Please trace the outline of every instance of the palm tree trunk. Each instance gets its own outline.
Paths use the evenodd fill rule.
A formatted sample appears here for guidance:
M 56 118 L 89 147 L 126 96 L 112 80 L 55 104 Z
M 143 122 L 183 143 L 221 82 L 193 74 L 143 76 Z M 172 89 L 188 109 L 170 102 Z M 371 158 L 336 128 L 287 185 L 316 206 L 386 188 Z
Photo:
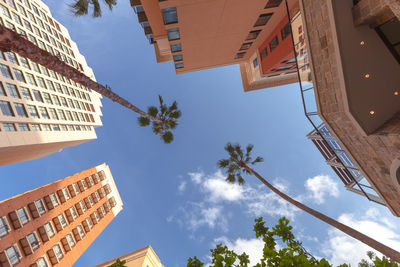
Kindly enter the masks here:
M 150 120 L 162 123 L 160 119 L 151 116 L 115 93 L 108 88 L 92 80 L 81 72 L 73 67 L 68 65 L 61 60 L 59 58 L 40 48 L 31 42 L 25 39 L 19 34 L 1 25 L 0 26 L 0 49 L 4 51 L 12 51 L 18 54 L 61 74 L 66 77 L 89 88 L 131 110 L 141 115 L 150 119 Z
M 284 199 L 298 208 L 308 213 L 330 225 L 340 230 L 344 233 L 360 241 L 374 249 L 380 252 L 384 255 L 400 263 L 400 253 L 397 251 L 359 232 L 354 229 L 339 222 L 299 202 L 295 200 L 289 196 L 285 194 L 280 191 L 267 181 L 255 171 L 251 168 L 246 165 L 247 164 L 242 163 L 241 166 L 254 175 L 263 183 L 275 193 Z

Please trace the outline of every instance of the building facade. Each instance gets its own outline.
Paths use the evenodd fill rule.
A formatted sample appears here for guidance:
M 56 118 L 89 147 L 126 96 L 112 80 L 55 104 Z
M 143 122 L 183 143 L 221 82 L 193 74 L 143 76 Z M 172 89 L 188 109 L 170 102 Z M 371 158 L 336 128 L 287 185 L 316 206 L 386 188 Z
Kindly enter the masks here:
M 9 164 L 39 158 L 59 151 L 65 147 L 74 146 L 96 138 L 95 128 L 102 125 L 101 120 L 101 95 L 43 66 L 12 52 L 0 52 L 0 165 Z M 71 40 L 67 29 L 55 20 L 51 15 L 49 8 L 39 0 L 9 0 L 0 2 L 0 23 L 5 26 L 21 34 L 33 43 L 52 54 L 57 56 L 65 62 L 79 70 L 89 77 L 95 79 L 92 69 L 88 66 L 84 57 L 80 54 L 77 44 Z
M 232 64 L 239 64 L 245 91 L 299 82 L 306 115 L 316 131 L 309 135 L 319 149 L 328 145 L 330 150 L 328 154 L 322 152 L 330 164 L 336 164 L 341 180 L 346 174 L 345 187 L 357 193 L 361 193 L 369 199 L 387 206 L 395 216 L 400 216 L 400 78 L 398 74 L 400 70 L 400 2 L 396 0 L 267 0 L 237 1 L 217 0 L 213 1 L 197 0 L 130 0 L 146 35 L 154 46 L 157 62 L 174 61 L 176 73 L 181 73 Z
M 106 164 L 102 164 L 73 175 L 32 190 L 0 202 L 0 266 L 28 266 L 32 267 L 59 266 L 71 266 L 122 209 L 123 205 L 109 168 Z
M 145 247 L 126 254 L 117 258 L 111 260 L 95 266 L 98 267 L 107 267 L 112 264 L 115 263 L 117 259 L 120 259 L 121 261 L 125 260 L 126 261 L 125 266 L 128 267 L 164 267 L 160 260 L 150 245 Z

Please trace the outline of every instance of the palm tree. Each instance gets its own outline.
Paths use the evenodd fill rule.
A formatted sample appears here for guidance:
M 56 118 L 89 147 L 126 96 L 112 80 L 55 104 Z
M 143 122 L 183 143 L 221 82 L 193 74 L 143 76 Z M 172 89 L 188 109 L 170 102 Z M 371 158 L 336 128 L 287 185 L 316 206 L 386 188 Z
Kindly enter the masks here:
M 72 8 L 72 12 L 77 16 L 87 15 L 89 10 L 89 5 L 93 6 L 93 17 L 101 17 L 102 14 L 100 5 L 99 0 L 75 0 L 77 1 L 69 6 Z M 117 0 L 103 0 L 110 10 L 117 4 Z
M 172 114 L 166 114 L 162 112 L 166 107 L 163 103 L 160 107 L 161 112 L 152 113 L 150 114 L 143 111 L 115 93 L 108 86 L 104 86 L 94 81 L 90 78 L 80 71 L 69 65 L 68 65 L 57 57 L 38 47 L 23 36 L 1 25 L 0 26 L 0 49 L 3 51 L 11 51 L 29 59 L 46 67 L 47 68 L 59 73 L 68 78 L 89 88 L 127 108 L 156 123 L 156 129 L 163 129 L 156 132 L 158 134 L 162 133 L 162 136 L 167 135 L 163 140 L 171 140 L 171 133 L 164 130 L 174 129 L 177 125 L 176 121 L 171 124 L 171 120 L 168 116 L 174 119 L 180 118 L 180 112 L 177 108 L 177 102 L 173 103 L 168 110 L 172 108 Z M 179 116 L 175 116 L 179 113 Z M 141 121 L 140 125 L 143 125 Z
M 218 163 L 219 168 L 223 169 L 227 169 L 227 176 L 226 180 L 231 183 L 238 182 L 239 186 L 243 184 L 244 180 L 241 173 L 254 175 L 271 190 L 288 202 L 300 209 L 308 213 L 352 237 L 362 242 L 392 259 L 400 263 L 400 253 L 393 249 L 359 232 L 354 229 L 343 224 L 297 201 L 280 191 L 267 181 L 254 170 L 248 166 L 249 164 L 253 165 L 264 160 L 262 157 L 256 157 L 253 161 L 250 155 L 253 148 L 253 145 L 247 145 L 245 154 L 244 152 L 239 144 L 233 144 L 229 143 L 225 146 L 225 150 L 229 153 L 230 159 L 221 159 Z

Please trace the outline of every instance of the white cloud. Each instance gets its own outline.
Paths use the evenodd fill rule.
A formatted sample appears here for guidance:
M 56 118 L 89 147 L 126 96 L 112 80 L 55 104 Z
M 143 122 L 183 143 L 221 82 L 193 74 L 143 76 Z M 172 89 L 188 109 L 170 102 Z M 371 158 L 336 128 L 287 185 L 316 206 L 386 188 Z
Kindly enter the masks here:
M 325 175 L 318 175 L 312 178 L 308 178 L 305 183 L 305 186 L 307 190 L 311 192 L 311 197 L 317 204 L 321 204 L 325 202 L 325 196 L 328 195 L 335 197 L 339 197 L 339 193 L 338 184 L 332 180 L 329 176 Z
M 179 185 L 178 188 L 179 192 L 183 192 L 185 190 L 186 186 L 186 181 L 182 181 Z
M 200 184 L 202 182 L 204 175 L 204 173 L 202 172 L 194 172 L 192 173 L 188 173 L 189 177 L 191 178 L 192 182 L 196 184 Z
M 217 244 L 222 243 L 222 244 L 227 246 L 230 250 L 234 250 L 239 255 L 245 252 L 249 257 L 250 262 L 249 266 L 253 266 L 257 264 L 263 256 L 264 241 L 255 238 L 251 239 L 245 239 L 239 238 L 233 241 L 233 242 L 228 239 L 228 238 L 224 236 L 214 239 L 214 244 L 214 248 L 216 243 Z
M 396 250 L 400 251 L 400 235 L 394 231 L 397 230 L 394 223 L 389 218 L 382 216 L 378 210 L 374 208 L 367 210 L 365 217 L 358 218 L 353 214 L 342 214 L 338 220 L 347 225 Z M 326 256 L 334 266 L 344 263 L 348 263 L 353 266 L 357 266 L 361 259 L 367 259 L 366 251 L 374 251 L 370 247 L 364 244 L 359 241 L 348 236 L 336 229 L 331 229 L 328 234 L 329 238 L 325 244 L 323 249 L 326 253 Z M 380 256 L 382 254 L 376 253 Z
M 237 184 L 232 184 L 225 181 L 225 177 L 221 171 L 217 171 L 217 172 L 211 175 L 206 177 L 202 185 L 203 190 L 209 195 L 209 200 L 215 202 L 222 200 L 233 201 L 237 201 L 243 199 L 243 187 Z

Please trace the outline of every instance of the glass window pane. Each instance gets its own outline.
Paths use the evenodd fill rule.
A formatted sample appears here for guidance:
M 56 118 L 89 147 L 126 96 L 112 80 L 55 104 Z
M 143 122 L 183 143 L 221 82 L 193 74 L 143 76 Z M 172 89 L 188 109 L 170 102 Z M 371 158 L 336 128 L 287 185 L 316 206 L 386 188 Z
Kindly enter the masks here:
M 167 32 L 168 36 L 168 40 L 176 40 L 180 39 L 180 33 L 179 28 L 175 28 L 173 29 L 168 29 Z

